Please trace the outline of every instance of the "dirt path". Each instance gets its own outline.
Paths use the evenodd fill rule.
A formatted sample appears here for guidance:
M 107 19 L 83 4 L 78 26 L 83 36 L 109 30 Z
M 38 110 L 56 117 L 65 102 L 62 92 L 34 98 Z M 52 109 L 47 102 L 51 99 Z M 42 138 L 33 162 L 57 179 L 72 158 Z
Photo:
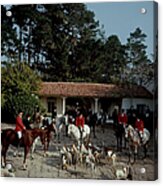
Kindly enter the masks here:
M 23 157 L 13 157 L 14 148 L 10 146 L 7 155 L 7 162 L 12 164 L 15 167 L 16 171 L 15 173 L 16 177 L 24 177 L 55 178 L 63 178 L 76 179 L 74 178 L 81 179 L 106 179 L 108 180 L 116 178 L 114 172 L 114 166 L 105 159 L 102 159 L 100 164 L 96 164 L 96 170 L 92 172 L 91 168 L 87 168 L 83 165 L 71 166 L 68 167 L 68 170 L 61 170 L 60 165 L 60 154 L 58 148 L 62 147 L 64 144 L 69 145 L 73 143 L 72 139 L 69 138 L 63 135 L 62 138 L 62 142 L 58 146 L 55 142 L 54 138 L 52 139 L 48 153 L 48 157 L 43 157 L 43 152 L 41 142 L 37 145 L 33 161 L 28 155 L 28 168 L 25 172 L 22 168 Z M 151 140 L 149 146 L 148 157 L 144 160 L 138 159 L 136 163 L 132 167 L 132 175 L 134 180 L 154 180 L 154 159 L 153 150 L 154 152 L 153 140 Z M 108 147 L 116 151 L 116 140 L 112 126 L 106 126 L 105 133 L 102 133 L 101 128 L 97 126 L 96 132 L 97 138 L 92 138 L 91 136 L 91 141 L 95 144 L 100 146 L 104 143 Z M 122 153 L 116 152 L 119 161 L 127 164 L 128 161 L 127 150 L 123 149 Z M 11 125 L 2 124 L 2 129 L 7 128 L 11 128 Z M 23 153 L 23 148 L 22 151 Z

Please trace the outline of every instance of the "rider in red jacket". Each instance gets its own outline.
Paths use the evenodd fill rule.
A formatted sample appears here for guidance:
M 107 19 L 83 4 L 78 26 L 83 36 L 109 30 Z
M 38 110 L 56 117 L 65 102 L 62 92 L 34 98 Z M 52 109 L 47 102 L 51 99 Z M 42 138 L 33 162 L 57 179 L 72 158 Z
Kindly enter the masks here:
M 19 113 L 16 119 L 16 126 L 15 131 L 17 132 L 19 140 L 20 138 L 21 140 L 22 135 L 22 131 L 26 129 L 26 128 L 23 123 L 22 119 L 23 113 L 22 111 L 19 111 Z
M 78 115 L 76 118 L 76 126 L 78 127 L 81 134 L 81 139 L 82 139 L 84 127 L 85 121 L 85 119 L 82 113 L 80 111 Z
M 142 143 L 142 140 L 144 132 L 144 124 L 143 119 L 142 121 L 138 115 L 135 123 L 135 128 L 138 132 L 139 136 L 141 140 Z
M 135 123 L 135 127 L 138 131 L 143 133 L 144 131 L 144 123 L 141 119 L 137 118 Z
M 76 126 L 83 129 L 84 128 L 85 120 L 85 119 L 82 113 L 80 113 L 78 117 L 77 115 L 76 122 Z
M 125 114 L 124 110 L 123 108 L 121 113 L 119 113 L 118 118 L 118 123 L 121 125 L 126 126 L 126 125 L 128 121 L 128 119 L 126 113 Z

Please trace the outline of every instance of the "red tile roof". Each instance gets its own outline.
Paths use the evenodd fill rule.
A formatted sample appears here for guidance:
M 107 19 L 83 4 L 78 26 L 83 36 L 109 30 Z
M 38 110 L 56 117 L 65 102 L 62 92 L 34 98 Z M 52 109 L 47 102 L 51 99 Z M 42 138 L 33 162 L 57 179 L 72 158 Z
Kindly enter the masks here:
M 45 96 L 47 97 L 52 96 L 77 97 L 106 97 L 110 98 L 115 97 L 113 98 L 120 97 L 131 97 L 148 98 L 152 98 L 152 94 L 147 90 L 143 87 L 134 85 L 130 86 L 126 86 L 111 84 L 90 83 L 62 82 L 43 82 L 41 85 L 41 87 L 39 93 L 40 96 Z

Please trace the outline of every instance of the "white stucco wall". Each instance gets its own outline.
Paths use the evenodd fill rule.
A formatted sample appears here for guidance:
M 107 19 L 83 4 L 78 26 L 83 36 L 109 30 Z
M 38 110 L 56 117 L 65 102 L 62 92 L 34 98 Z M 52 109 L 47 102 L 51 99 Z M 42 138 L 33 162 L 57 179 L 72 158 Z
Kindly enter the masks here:
M 46 97 L 42 97 L 40 98 L 43 105 L 46 109 L 47 110 L 48 110 L 48 106 L 47 99 Z
M 149 99 L 141 98 L 123 98 L 122 101 L 122 108 L 126 110 L 127 108 L 128 110 L 131 106 L 135 107 L 133 108 L 136 109 L 138 104 L 143 104 L 147 106 L 149 106 L 150 110 L 154 111 L 153 110 L 153 106 L 154 106 L 153 100 Z
M 62 113 L 62 106 L 63 102 L 62 98 L 57 98 L 57 105 L 56 103 L 57 107 L 57 115 L 61 115 Z

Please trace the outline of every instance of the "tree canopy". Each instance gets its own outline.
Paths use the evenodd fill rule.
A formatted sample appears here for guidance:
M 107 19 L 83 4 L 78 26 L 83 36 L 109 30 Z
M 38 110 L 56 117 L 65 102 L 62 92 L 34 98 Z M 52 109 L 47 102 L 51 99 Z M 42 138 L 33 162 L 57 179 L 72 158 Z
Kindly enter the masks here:
M 85 4 L 79 3 L 73 3 L 69 4 L 21 5 L 14 5 L 9 8 L 13 15 L 7 18 L 6 14 L 7 6 L 2 6 L 2 54 L 4 61 L 9 62 L 18 61 L 21 63 L 25 61 L 31 69 L 38 73 L 43 81 L 55 81 L 94 82 L 117 83 L 129 83 L 144 84 L 151 78 L 153 66 L 147 55 L 145 41 L 147 36 L 140 28 L 136 28 L 134 32 L 131 32 L 126 44 L 122 44 L 118 36 L 116 35 L 112 35 L 107 38 L 105 36 L 102 29 L 99 25 L 99 21 L 96 20 L 94 12 L 88 10 Z
M 6 113 L 5 114 L 5 115 L 2 114 L 2 120 L 4 116 L 7 120 L 12 121 L 18 113 L 19 109 L 22 109 L 25 115 L 28 113 L 28 114 L 32 114 L 33 113 L 36 106 L 41 106 L 38 104 L 40 104 L 37 96 L 37 92 L 39 88 L 41 80 L 40 79 L 30 68 L 27 64 L 18 62 L 14 63 L 9 63 L 4 66 L 1 67 L 1 74 L 2 72 L 1 79 L 1 87 L 2 85 L 1 94 L 1 104 L 2 112 Z

